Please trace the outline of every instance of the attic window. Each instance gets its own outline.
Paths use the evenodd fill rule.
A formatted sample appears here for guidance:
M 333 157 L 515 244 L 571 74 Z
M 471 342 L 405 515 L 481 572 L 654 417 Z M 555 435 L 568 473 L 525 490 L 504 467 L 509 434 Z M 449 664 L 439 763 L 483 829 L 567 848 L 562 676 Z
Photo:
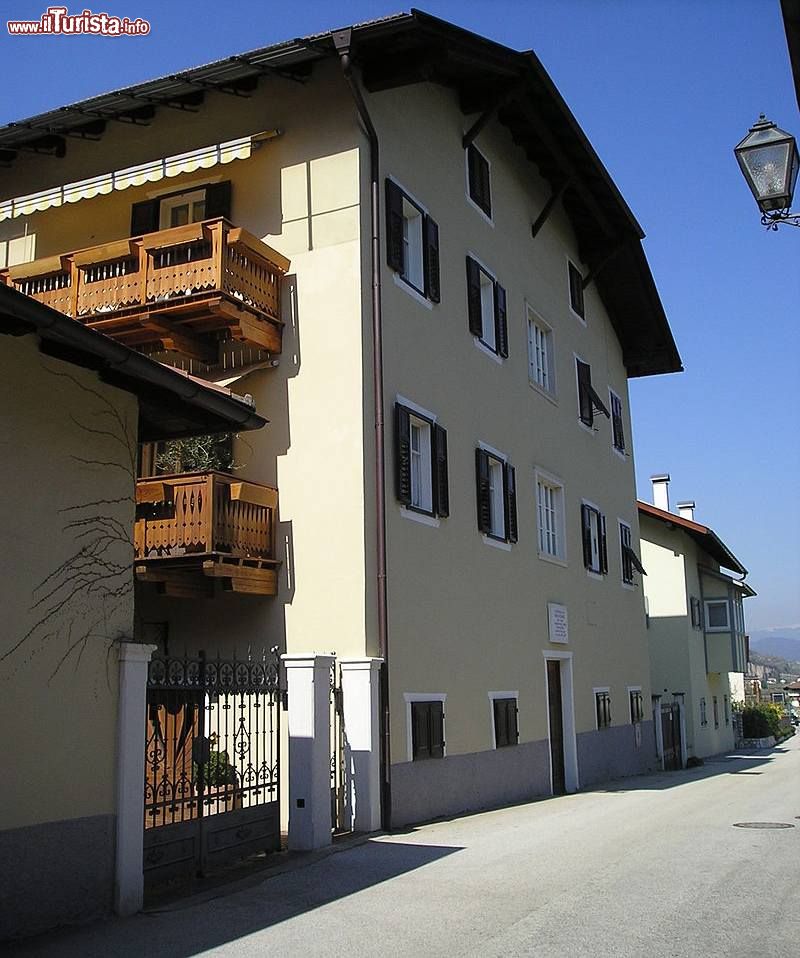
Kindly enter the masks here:
M 490 166 L 488 161 L 472 143 L 467 148 L 467 166 L 469 197 L 490 220 L 492 216 L 490 172 Z
M 583 283 L 583 277 L 579 269 L 569 260 L 568 265 L 570 306 L 572 310 L 581 320 L 585 321 L 585 309 Z

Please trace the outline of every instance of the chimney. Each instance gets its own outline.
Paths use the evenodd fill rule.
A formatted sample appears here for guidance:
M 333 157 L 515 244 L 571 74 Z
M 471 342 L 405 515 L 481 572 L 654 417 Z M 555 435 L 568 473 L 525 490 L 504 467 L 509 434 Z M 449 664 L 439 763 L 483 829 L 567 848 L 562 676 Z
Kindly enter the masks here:
M 656 508 L 669 512 L 669 490 L 670 474 L 658 474 L 650 477 L 653 491 L 653 503 Z
M 686 501 L 684 502 L 679 502 L 677 505 L 678 512 L 681 517 L 694 522 L 695 501 Z

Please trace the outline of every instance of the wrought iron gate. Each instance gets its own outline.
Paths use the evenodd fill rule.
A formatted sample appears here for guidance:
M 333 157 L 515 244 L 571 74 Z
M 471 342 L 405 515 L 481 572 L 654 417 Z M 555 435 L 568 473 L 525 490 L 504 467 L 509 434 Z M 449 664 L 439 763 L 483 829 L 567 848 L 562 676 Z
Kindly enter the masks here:
M 197 658 L 153 658 L 148 668 L 145 764 L 144 874 L 146 885 L 207 872 L 218 866 L 259 852 L 280 849 L 279 787 L 280 783 L 280 719 L 282 695 L 279 685 L 279 662 L 276 648 L 256 659 L 207 659 L 201 652 Z
M 664 764 L 665 770 L 679 770 L 682 765 L 682 754 L 679 707 L 677 703 L 661 704 L 661 716 Z
M 348 812 L 346 753 L 346 741 L 344 723 L 343 694 L 341 679 L 341 668 L 335 660 L 331 666 L 330 687 L 330 749 L 331 755 L 330 764 L 331 786 L 331 825 L 333 834 L 341 834 L 351 830 Z

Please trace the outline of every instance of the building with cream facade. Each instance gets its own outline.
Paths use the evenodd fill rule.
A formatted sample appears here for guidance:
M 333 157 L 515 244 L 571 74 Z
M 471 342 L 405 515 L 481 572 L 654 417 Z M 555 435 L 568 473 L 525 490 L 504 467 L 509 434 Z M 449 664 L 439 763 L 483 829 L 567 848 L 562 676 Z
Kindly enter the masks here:
M 669 509 L 669 475 L 653 477 L 654 505 L 638 502 L 642 561 L 647 571 L 644 588 L 648 611 L 648 636 L 653 694 L 661 707 L 673 702 L 678 705 L 681 727 L 681 764 L 691 757 L 701 758 L 730 750 L 736 745 L 732 706 L 744 700 L 742 677 L 747 670 L 747 646 L 743 600 L 756 594 L 744 580 L 748 572 L 714 531 L 694 520 L 695 502 L 680 503 L 676 514 Z
M 255 398 L 270 425 L 234 441 L 235 478 L 280 489 L 276 565 L 243 576 L 229 569 L 226 591 L 156 566 L 142 567 L 136 600 L 140 622 L 161 623 L 171 647 L 205 652 L 274 644 L 290 655 L 336 652 L 337 657 L 380 660 L 381 820 L 391 826 L 586 786 L 656 765 L 628 396 L 627 378 L 678 371 L 681 363 L 640 244 L 644 234 L 538 60 L 416 12 L 264 49 L 84 104 L 22 128 L 0 129 L 0 153 L 11 162 L 0 204 L 0 249 L 7 251 L 7 281 L 40 296 L 71 288 L 68 270 L 84 284 L 114 281 L 110 299 L 88 300 L 83 320 L 151 355 Z M 263 264 L 259 292 L 206 299 L 203 315 L 171 308 L 170 297 L 194 298 L 223 281 L 198 271 L 226 242 L 233 251 L 224 283 L 244 256 Z M 280 315 L 258 300 L 266 286 L 280 284 Z M 172 292 L 159 294 L 157 270 L 172 270 Z M 42 153 L 19 162 L 27 136 Z

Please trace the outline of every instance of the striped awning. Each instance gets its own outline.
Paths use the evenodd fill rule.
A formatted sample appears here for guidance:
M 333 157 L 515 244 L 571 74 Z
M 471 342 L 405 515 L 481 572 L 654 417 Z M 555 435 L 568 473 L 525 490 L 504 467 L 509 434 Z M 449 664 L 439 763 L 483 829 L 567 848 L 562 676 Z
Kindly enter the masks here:
M 248 159 L 263 142 L 280 135 L 280 130 L 272 130 L 152 161 L 132 167 L 71 183 L 32 194 L 0 201 L 0 221 L 26 215 L 71 203 L 154 182 L 241 159 Z

